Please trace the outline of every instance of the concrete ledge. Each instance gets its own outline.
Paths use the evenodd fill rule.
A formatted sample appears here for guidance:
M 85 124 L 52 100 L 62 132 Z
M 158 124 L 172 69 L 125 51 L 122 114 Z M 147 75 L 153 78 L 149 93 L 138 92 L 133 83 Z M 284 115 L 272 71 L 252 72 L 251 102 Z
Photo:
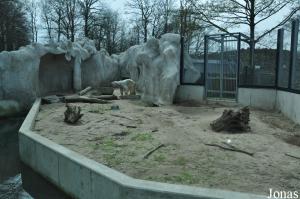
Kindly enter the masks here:
M 277 93 L 277 99 L 276 106 L 277 110 L 279 110 L 285 115 L 292 120 L 297 123 L 300 124 L 300 94 L 297 94 L 289 92 L 278 90 Z
M 202 102 L 204 99 L 205 93 L 204 89 L 205 90 L 204 86 L 196 85 L 180 85 L 179 87 L 178 85 L 175 96 L 175 101 L 178 102 L 191 101 Z
M 265 110 L 274 110 L 276 106 L 276 98 L 277 92 L 275 89 L 271 89 L 251 88 L 239 88 L 238 91 L 238 103 L 244 106 L 249 106 L 262 109 Z
M 85 199 L 97 199 L 101 198 L 106 199 L 257 199 L 268 198 L 265 196 L 261 196 L 235 192 L 211 189 L 180 185 L 175 185 L 163 183 L 140 180 L 132 178 L 72 151 L 41 136 L 32 131 L 33 126 L 40 107 L 40 99 L 37 99 L 26 118 L 19 132 L 19 151 L 21 159 L 23 162 L 42 175 L 65 192 L 76 198 Z

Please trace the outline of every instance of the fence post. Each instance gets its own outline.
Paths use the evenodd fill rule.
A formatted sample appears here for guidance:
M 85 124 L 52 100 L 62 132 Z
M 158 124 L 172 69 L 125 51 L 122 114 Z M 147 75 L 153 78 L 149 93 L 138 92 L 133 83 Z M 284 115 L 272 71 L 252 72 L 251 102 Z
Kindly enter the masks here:
M 283 43 L 284 33 L 284 29 L 280 29 L 278 30 L 277 39 L 277 47 L 276 58 L 276 62 L 275 79 L 275 87 L 277 88 L 279 87 L 278 83 L 279 79 L 279 69 L 281 65 L 283 49 Z
M 184 82 L 184 38 L 185 37 L 181 36 L 180 41 L 180 84 L 181 86 Z
M 205 95 L 204 97 L 208 96 L 207 95 L 207 90 L 206 86 L 207 86 L 206 82 L 207 80 L 206 76 L 208 63 L 208 40 L 209 42 L 208 37 L 209 36 L 205 35 L 204 42 L 204 83 Z
M 298 34 L 299 24 L 299 20 L 294 20 L 292 23 L 292 29 L 291 46 L 291 54 L 290 61 L 289 76 L 289 80 L 288 89 L 292 90 L 292 77 L 296 61 L 297 51 L 297 46 Z

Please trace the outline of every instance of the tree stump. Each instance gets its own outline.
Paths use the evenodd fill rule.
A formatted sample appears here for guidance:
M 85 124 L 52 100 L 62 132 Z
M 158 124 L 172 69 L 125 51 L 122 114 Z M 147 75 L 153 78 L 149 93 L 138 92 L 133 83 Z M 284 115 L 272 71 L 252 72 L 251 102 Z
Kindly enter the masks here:
M 67 104 L 66 105 L 67 110 L 64 112 L 64 116 L 65 116 L 64 120 L 66 123 L 73 124 L 77 123 L 77 121 L 84 115 L 82 114 L 81 113 L 81 108 L 79 106 L 75 106 Z
M 224 111 L 221 117 L 211 123 L 210 125 L 214 131 L 218 132 L 222 131 L 237 132 L 245 132 L 250 130 L 249 122 L 250 120 L 250 112 L 249 107 L 245 107 L 241 109 L 240 109 L 237 111 L 236 112 L 232 110 L 224 110 Z

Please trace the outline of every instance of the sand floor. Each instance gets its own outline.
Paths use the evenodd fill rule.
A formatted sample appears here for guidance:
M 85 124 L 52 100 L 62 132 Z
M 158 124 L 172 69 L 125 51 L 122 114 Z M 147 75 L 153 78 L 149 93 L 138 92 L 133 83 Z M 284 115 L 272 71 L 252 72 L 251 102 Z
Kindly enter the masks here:
M 63 103 L 43 105 L 36 120 L 35 131 L 53 141 L 106 165 L 135 178 L 171 183 L 192 185 L 210 188 L 215 188 L 243 192 L 249 192 L 267 195 L 270 189 L 291 191 L 300 190 L 300 160 L 286 155 L 287 154 L 300 157 L 300 148 L 297 143 L 300 139 L 300 128 L 281 114 L 273 112 L 267 112 L 251 109 L 251 132 L 240 134 L 216 133 L 211 130 L 209 123 L 220 116 L 225 107 L 214 105 L 201 105 L 197 107 L 190 107 L 178 105 L 163 107 L 148 107 L 139 101 L 119 100 L 112 103 L 119 105 L 120 110 L 110 110 L 111 104 L 106 105 L 92 104 L 76 104 L 82 107 L 83 117 L 77 125 L 69 125 L 63 122 L 65 107 Z M 223 145 L 229 138 L 232 145 L 243 150 L 254 153 L 254 156 L 225 150 L 204 144 L 216 144 Z M 166 145 L 154 152 L 145 160 L 144 155 L 161 144 Z M 295 143 L 290 145 L 287 140 Z

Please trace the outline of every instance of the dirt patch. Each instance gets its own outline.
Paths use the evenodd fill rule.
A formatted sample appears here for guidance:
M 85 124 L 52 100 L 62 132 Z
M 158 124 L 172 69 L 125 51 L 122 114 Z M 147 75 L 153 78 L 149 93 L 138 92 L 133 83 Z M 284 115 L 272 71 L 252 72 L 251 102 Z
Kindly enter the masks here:
M 54 141 L 99 162 L 136 178 L 164 182 L 230 190 L 235 191 L 268 194 L 269 188 L 276 190 L 300 190 L 300 177 L 299 160 L 285 155 L 286 154 L 300 154 L 300 147 L 284 142 L 289 136 L 300 135 L 299 127 L 279 113 L 251 110 L 250 120 L 251 131 L 243 134 L 216 133 L 211 130 L 210 122 L 218 118 L 227 107 L 223 107 L 197 104 L 197 107 L 187 106 L 148 107 L 140 101 L 119 100 L 113 102 L 121 110 L 111 110 L 111 104 L 104 105 L 88 104 L 75 104 L 80 106 L 84 115 L 78 125 L 67 125 L 63 120 L 64 104 L 43 105 L 37 119 L 35 130 L 40 134 Z M 212 145 L 223 145 L 229 142 L 234 147 L 255 154 L 252 156 L 238 152 L 226 150 Z M 146 154 L 163 144 L 164 145 L 145 158 Z M 286 127 L 293 127 L 292 131 Z

